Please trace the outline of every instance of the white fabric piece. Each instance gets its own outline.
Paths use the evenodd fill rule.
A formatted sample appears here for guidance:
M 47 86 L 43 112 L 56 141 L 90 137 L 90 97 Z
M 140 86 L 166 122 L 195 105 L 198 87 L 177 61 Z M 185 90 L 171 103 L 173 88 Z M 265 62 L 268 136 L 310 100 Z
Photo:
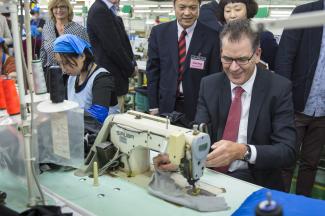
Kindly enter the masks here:
M 229 208 L 224 198 L 225 197 L 209 196 L 201 195 L 193 196 L 189 195 L 185 190 L 175 183 L 175 182 L 171 177 L 172 172 L 163 172 L 155 171 L 149 184 L 148 190 L 150 194 L 158 197 L 168 201 L 174 203 L 196 210 L 203 212 L 213 212 L 217 211 L 228 210 Z

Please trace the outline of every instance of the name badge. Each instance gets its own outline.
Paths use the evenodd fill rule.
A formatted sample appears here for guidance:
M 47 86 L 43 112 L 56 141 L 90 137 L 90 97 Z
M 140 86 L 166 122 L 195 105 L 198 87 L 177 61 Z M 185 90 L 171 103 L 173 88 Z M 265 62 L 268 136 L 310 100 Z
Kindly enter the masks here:
M 206 60 L 207 59 L 199 54 L 199 56 L 191 55 L 190 66 L 191 69 L 198 69 L 203 70 L 204 68 L 205 62 Z

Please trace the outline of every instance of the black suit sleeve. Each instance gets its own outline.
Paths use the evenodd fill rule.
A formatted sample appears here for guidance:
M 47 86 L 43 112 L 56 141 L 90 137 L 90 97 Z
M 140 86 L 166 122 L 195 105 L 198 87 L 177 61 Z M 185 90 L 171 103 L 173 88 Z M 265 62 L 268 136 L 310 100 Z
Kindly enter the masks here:
M 148 57 L 146 70 L 148 81 L 148 90 L 149 102 L 150 108 L 158 108 L 159 106 L 159 100 L 158 96 L 159 88 L 160 70 L 160 66 L 159 51 L 157 40 L 156 28 L 154 27 L 151 32 L 149 39 L 148 48 Z
M 221 65 L 220 50 L 219 37 L 217 31 L 215 37 L 216 43 L 214 43 L 214 46 L 211 55 L 209 63 L 209 74 L 217 73 L 218 72 L 222 71 Z
M 277 53 L 275 65 L 275 72 L 291 80 L 292 73 L 293 67 L 296 57 L 297 52 L 299 48 L 301 42 L 301 38 L 303 30 L 301 29 L 295 29 L 291 30 L 284 30 L 282 35 Z M 294 10 L 292 14 L 294 14 L 298 12 Z
M 198 123 L 203 123 L 210 124 L 210 118 L 207 103 L 205 95 L 209 92 L 208 86 L 205 78 L 204 77 L 201 81 L 199 95 L 197 105 L 197 109 L 195 118 L 195 122 Z
M 121 39 L 118 33 L 118 27 L 117 21 L 118 20 L 114 21 L 115 18 L 113 14 L 108 11 L 107 11 L 105 7 L 98 9 L 92 16 L 93 22 L 91 23 L 93 31 L 95 32 L 98 38 L 103 44 L 103 48 L 106 52 L 106 53 L 112 60 L 115 64 L 120 66 L 123 70 L 119 71 L 122 73 L 127 73 L 122 76 L 129 77 L 133 73 L 134 69 L 133 60 L 122 45 Z
M 270 31 L 266 31 L 261 34 L 261 48 L 262 50 L 261 59 L 267 63 L 268 63 L 269 67 L 269 69 L 273 71 L 275 66 L 275 60 L 277 52 L 278 46 L 278 45 L 275 38 L 274 37 L 273 33 L 269 32 Z
M 296 142 L 296 131 L 294 127 L 294 115 L 292 97 L 291 89 L 291 85 L 287 84 L 284 88 L 279 89 L 280 94 L 273 98 L 273 108 L 271 109 L 272 121 L 271 129 L 272 129 L 270 138 L 272 145 L 266 145 L 262 143 L 255 144 L 257 155 L 256 161 L 254 166 L 258 169 L 276 168 L 283 167 L 288 167 L 292 165 L 295 161 L 296 150 L 295 146 Z

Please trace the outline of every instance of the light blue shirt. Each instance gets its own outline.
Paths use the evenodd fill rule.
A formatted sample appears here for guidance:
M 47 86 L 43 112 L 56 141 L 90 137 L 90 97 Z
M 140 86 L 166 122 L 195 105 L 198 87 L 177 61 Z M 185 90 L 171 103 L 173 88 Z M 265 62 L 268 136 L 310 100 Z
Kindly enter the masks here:
M 108 0 L 102 0 L 107 6 L 109 10 L 111 10 L 116 16 L 117 14 L 117 9 L 115 5 L 113 4 Z
M 323 27 L 323 32 L 321 45 L 319 57 L 317 65 L 314 76 L 313 82 L 311 88 L 311 90 L 306 103 L 305 108 L 303 113 L 309 116 L 314 116 L 316 117 L 325 116 L 325 62 L 325 24 Z

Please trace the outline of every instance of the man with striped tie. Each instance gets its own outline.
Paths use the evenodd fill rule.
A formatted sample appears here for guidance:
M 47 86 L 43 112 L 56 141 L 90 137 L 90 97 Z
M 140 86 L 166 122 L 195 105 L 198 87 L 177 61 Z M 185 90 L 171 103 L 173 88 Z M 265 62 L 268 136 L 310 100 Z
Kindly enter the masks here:
M 176 111 L 185 114 L 186 123 L 194 120 L 199 89 L 201 80 L 203 77 L 220 71 L 219 44 L 218 33 L 207 27 L 197 20 L 198 17 L 201 0 L 174 0 L 174 7 L 176 20 L 153 27 L 149 40 L 147 69 L 148 85 L 148 93 L 150 109 L 150 114 L 164 114 Z

